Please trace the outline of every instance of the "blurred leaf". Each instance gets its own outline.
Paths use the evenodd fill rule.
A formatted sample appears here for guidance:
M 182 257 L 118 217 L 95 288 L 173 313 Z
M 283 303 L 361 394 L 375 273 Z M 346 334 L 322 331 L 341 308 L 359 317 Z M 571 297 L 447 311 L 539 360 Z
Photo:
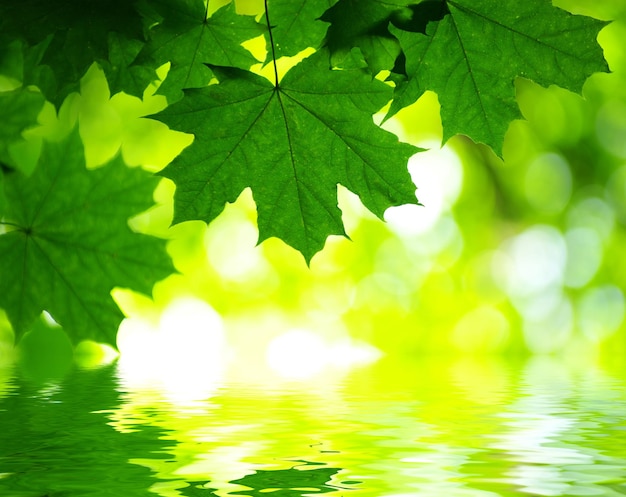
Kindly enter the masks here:
M 133 3 L 126 0 L 58 0 L 52 2 L 48 0 L 26 0 L 17 2 L 0 2 L 0 32 L 6 40 L 22 40 L 28 47 L 43 46 L 41 58 L 36 62 L 52 69 L 56 82 L 56 90 L 52 90 L 48 79 L 50 75 L 35 71 L 26 72 L 31 77 L 23 80 L 26 85 L 33 84 L 39 86 L 49 100 L 59 105 L 70 92 L 78 90 L 80 79 L 94 62 L 106 61 L 109 57 L 109 49 L 108 38 L 110 33 L 117 33 L 125 40 L 143 40 L 143 20 L 134 8 Z
M 0 74 L 19 81 L 22 79 L 23 58 L 22 49 L 22 43 L 18 40 L 6 39 L 0 32 Z
M 495 0 L 460 0 L 447 2 L 449 14 L 439 21 L 430 22 L 425 33 L 411 32 L 391 27 L 391 31 L 398 39 L 405 55 L 408 83 L 398 88 L 388 116 L 392 115 L 416 100 L 427 90 L 435 91 L 439 96 L 444 133 L 444 140 L 456 134 L 466 134 L 475 141 L 487 144 L 500 154 L 504 135 L 511 121 L 521 117 L 515 98 L 514 79 L 519 76 L 527 78 L 545 86 L 554 84 L 579 93 L 585 80 L 592 74 L 608 69 L 596 37 L 605 23 L 581 16 L 575 16 L 553 7 L 549 1 L 535 0 L 525 2 L 505 3 Z
M 0 305 L 5 309 L 18 338 L 26 331 L 43 310 L 48 311 L 58 323 L 62 325 L 74 341 L 89 339 L 114 345 L 118 326 L 123 316 L 110 296 L 111 289 L 119 285 L 149 294 L 154 283 L 172 272 L 173 268 L 164 248 L 164 241 L 132 232 L 127 224 L 127 218 L 152 206 L 152 194 L 158 180 L 140 169 L 129 169 L 119 157 L 97 170 L 86 170 L 83 147 L 77 131 L 60 143 L 45 143 L 36 171 L 28 178 L 18 171 L 5 174 L 6 207 L 3 223 L 12 230 L 0 236 Z
M 277 88 L 262 77 L 244 71 L 218 69 L 221 83 L 201 89 L 186 91 L 185 99 L 159 113 L 159 119 L 175 129 L 196 134 L 195 143 L 161 173 L 176 183 L 175 222 L 198 219 L 210 222 L 220 214 L 226 202 L 234 202 L 246 187 L 251 187 L 257 206 L 260 241 L 275 235 L 302 252 L 307 260 L 323 247 L 327 237 L 333 234 L 344 235 L 341 212 L 337 206 L 337 184 L 342 184 L 361 197 L 362 202 L 380 218 L 388 206 L 416 202 L 415 191 L 406 167 L 408 158 L 419 149 L 399 142 L 395 136 L 377 127 L 372 121 L 372 115 L 388 101 L 390 88 L 359 70 L 328 71 L 326 54 L 319 53 L 303 61 L 288 73 Z
M 73 348 L 68 337 L 60 327 L 51 325 L 42 316 L 36 319 L 28 333 L 23 336 L 19 343 L 20 357 L 19 365 L 22 371 L 28 378 L 42 383 L 65 376 L 70 370 L 73 364 Z
M 8 149 L 10 145 L 20 140 L 24 131 L 36 125 L 38 115 L 42 108 L 45 101 L 41 93 L 23 88 L 21 88 L 8 92 L 0 92 L 0 114 L 3 117 L 0 121 L 0 162 L 8 166 L 15 167 L 19 166 L 11 159 Z

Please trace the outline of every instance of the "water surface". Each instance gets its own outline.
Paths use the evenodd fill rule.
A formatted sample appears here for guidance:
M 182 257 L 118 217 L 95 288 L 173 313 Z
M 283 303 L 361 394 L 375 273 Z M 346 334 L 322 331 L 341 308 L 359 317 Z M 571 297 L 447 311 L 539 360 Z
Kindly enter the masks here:
M 32 380 L 17 368 L 0 371 L 0 495 L 9 497 L 140 496 L 268 496 L 283 497 L 315 495 L 367 497 L 434 496 L 626 496 L 626 380 L 619 370 L 608 372 L 595 367 L 568 366 L 554 360 L 540 359 L 515 364 L 489 359 L 399 362 L 386 359 L 375 365 L 321 379 L 274 381 L 232 374 L 204 377 L 200 369 L 191 390 L 152 381 L 138 381 L 117 365 L 88 370 L 74 370 L 58 381 Z

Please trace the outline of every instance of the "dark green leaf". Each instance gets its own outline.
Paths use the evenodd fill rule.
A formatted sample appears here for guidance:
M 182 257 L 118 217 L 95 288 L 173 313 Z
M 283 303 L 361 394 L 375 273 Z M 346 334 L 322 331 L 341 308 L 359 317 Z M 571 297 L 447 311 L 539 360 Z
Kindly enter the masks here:
M 18 81 L 22 81 L 23 77 L 23 64 L 22 43 L 18 40 L 7 38 L 0 33 L 0 74 Z
M 178 100 L 182 88 L 195 88 L 207 86 L 212 77 L 212 73 L 207 64 L 237 67 L 246 69 L 258 61 L 240 44 L 265 33 L 265 26 L 257 23 L 253 17 L 240 15 L 235 12 L 234 4 L 230 4 L 220 9 L 207 18 L 207 8 L 202 0 L 154 0 L 149 5 L 162 18 L 161 22 L 151 30 L 149 42 L 139 56 L 138 63 L 148 63 L 152 60 L 155 68 L 170 61 L 171 67 L 167 77 L 159 89 L 159 93 L 166 95 L 169 101 Z
M 43 310 L 47 310 L 75 341 L 88 338 L 114 345 L 118 326 L 123 316 L 109 294 L 114 287 L 126 287 L 149 294 L 154 283 L 172 272 L 173 268 L 164 248 L 164 241 L 132 232 L 127 223 L 128 218 L 150 207 L 157 179 L 140 169 L 130 169 L 118 157 L 97 170 L 86 170 L 82 141 L 75 131 L 61 143 L 44 143 L 39 164 L 31 176 L 27 177 L 17 171 L 4 175 L 6 205 L 3 224 L 12 230 L 0 236 L 0 304 L 5 310 L 18 336 L 25 332 Z
M 416 4 L 408 5 L 408 8 L 401 12 L 400 15 L 395 15 L 391 20 L 394 26 L 405 31 L 426 33 L 426 29 L 429 23 L 443 19 L 444 16 L 449 13 L 448 6 L 444 0 L 423 0 Z
M 257 205 L 260 241 L 275 235 L 301 251 L 308 261 L 323 245 L 330 234 L 344 234 L 340 211 L 337 205 L 337 184 L 341 184 L 360 196 L 366 207 L 380 217 L 389 206 L 416 202 L 415 191 L 406 167 L 408 158 L 418 149 L 398 142 L 395 136 L 377 127 L 372 121 L 372 115 L 388 101 L 390 88 L 360 70 L 329 70 L 327 66 L 328 54 L 315 54 L 289 71 L 278 89 L 261 77 L 239 70 L 221 71 L 219 84 L 202 89 L 187 91 L 184 99 L 161 113 L 159 118 L 172 128 L 195 134 L 195 142 L 162 173 L 177 183 L 175 202 L 175 222 L 198 219 L 210 222 L 222 211 L 226 202 L 233 202 L 245 187 L 251 187 Z
M 0 162 L 12 167 L 19 167 L 12 159 L 9 152 L 9 146 L 22 139 L 22 133 L 29 128 L 37 125 L 37 118 L 42 108 L 45 101 L 41 93 L 23 88 L 21 88 L 8 92 L 0 92 L 0 131 Z
M 123 91 L 128 94 L 142 98 L 145 90 L 151 82 L 157 79 L 155 71 L 155 66 L 148 66 L 135 63 L 137 56 L 144 47 L 144 42 L 137 40 L 130 40 L 117 33 L 110 33 L 108 39 L 108 60 L 102 60 L 100 63 L 106 75 L 110 89 L 113 94 Z
M 78 90 L 79 81 L 93 62 L 107 61 L 109 57 L 108 35 L 116 32 L 126 40 L 143 40 L 143 26 L 141 17 L 134 8 L 134 2 L 126 0 L 23 0 L 0 2 L 0 31 L 7 40 L 23 40 L 28 47 L 45 43 L 46 47 L 40 62 L 52 69 L 57 83 L 56 92 L 46 93 L 46 97 L 57 105 L 71 92 Z M 40 85 L 38 79 L 24 80 L 25 84 L 35 84 L 43 88 L 51 85 Z
M 326 10 L 333 6 L 338 0 L 296 0 L 292 1 L 270 1 L 268 4 L 276 57 L 287 56 L 292 56 L 309 47 L 318 48 L 326 35 L 328 23 L 319 20 Z
M 521 116 L 515 100 L 514 79 L 519 76 L 527 78 L 545 86 L 555 84 L 578 93 L 586 79 L 595 72 L 606 71 L 607 67 L 596 38 L 604 23 L 586 17 L 576 16 L 555 8 L 547 0 L 532 0 L 510 3 L 493 0 L 457 0 L 447 2 L 449 14 L 439 21 L 431 22 L 427 27 L 426 34 L 405 31 L 392 27 L 391 31 L 399 40 L 406 58 L 406 70 L 409 77 L 408 83 L 399 87 L 390 111 L 389 115 L 412 103 L 427 90 L 435 91 L 439 98 L 445 139 L 456 134 L 464 134 L 479 142 L 486 143 L 499 153 L 509 122 Z
M 397 40 L 390 34 L 387 28 L 388 23 L 395 17 L 410 16 L 410 10 L 406 7 L 417 0 L 341 0 L 323 15 L 322 19 L 332 24 L 328 31 L 327 42 L 332 54 L 333 65 L 340 65 L 343 58 L 348 55 L 354 47 L 360 48 L 371 70 L 375 74 L 384 69 L 391 69 L 400 51 Z
M 37 86 L 48 100 L 55 101 L 55 99 L 57 104 L 61 102 L 62 98 L 57 98 L 58 90 L 57 79 L 51 67 L 42 63 L 42 60 L 50 44 L 51 37 L 49 37 L 38 44 L 30 46 L 24 44 L 22 47 L 23 60 L 20 78 L 25 86 L 32 85 Z M 70 88 L 66 89 L 68 93 L 79 88 L 79 84 L 71 83 Z

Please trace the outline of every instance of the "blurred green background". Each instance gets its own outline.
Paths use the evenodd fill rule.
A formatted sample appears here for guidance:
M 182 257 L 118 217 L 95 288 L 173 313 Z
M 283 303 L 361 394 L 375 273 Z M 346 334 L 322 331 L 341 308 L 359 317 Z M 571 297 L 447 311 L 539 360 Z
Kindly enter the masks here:
M 621 365 L 626 354 L 626 260 L 622 255 L 626 234 L 626 8 L 623 0 L 586 1 L 564 0 L 554 3 L 575 12 L 611 21 L 598 37 L 612 72 L 590 77 L 581 96 L 554 87 L 544 88 L 522 79 L 515 82 L 523 120 L 512 122 L 505 140 L 503 158 L 461 136 L 441 146 L 441 125 L 436 95 L 429 93 L 384 126 L 404 140 L 429 150 L 412 157 L 409 166 L 422 206 L 404 206 L 388 210 L 384 224 L 366 211 L 355 196 L 340 187 L 340 203 L 350 240 L 332 237 L 308 268 L 302 256 L 276 239 L 258 246 L 254 204 L 248 190 L 210 226 L 195 221 L 171 227 L 173 184 L 164 179 L 155 193 L 156 208 L 130 221 L 134 229 L 169 238 L 168 250 L 180 272 L 155 285 L 153 299 L 120 289 L 113 294 L 128 317 L 120 329 L 118 345 L 126 357 L 158 355 L 157 348 L 184 361 L 199 350 L 214 363 L 233 353 L 252 365 L 257 360 L 283 375 L 313 375 L 339 365 L 370 360 L 382 354 L 411 358 L 424 355 L 558 355 L 574 361 L 584 358 Z M 43 138 L 61 137 L 77 123 L 85 143 L 88 167 L 98 167 L 120 151 L 128 164 L 157 172 L 192 142 L 192 137 L 167 129 L 162 123 L 146 118 L 167 105 L 150 87 L 142 100 L 122 94 L 111 95 L 101 71 L 95 65 L 82 80 L 81 93 L 70 95 L 58 112 L 48 103 L 39 117 L 40 126 L 25 132 L 25 140 L 11 148 L 11 155 L 23 164 L 34 164 Z M 16 350 L 29 358 L 46 342 L 47 356 L 71 355 L 70 344 L 60 332 L 53 335 L 34 331 Z M 0 361 L 13 361 L 16 355 L 12 330 L 3 316 L 0 328 Z M 107 351 L 84 343 L 74 354 L 82 361 L 100 360 Z M 0 90 L 12 89 L 20 83 L 1 78 Z

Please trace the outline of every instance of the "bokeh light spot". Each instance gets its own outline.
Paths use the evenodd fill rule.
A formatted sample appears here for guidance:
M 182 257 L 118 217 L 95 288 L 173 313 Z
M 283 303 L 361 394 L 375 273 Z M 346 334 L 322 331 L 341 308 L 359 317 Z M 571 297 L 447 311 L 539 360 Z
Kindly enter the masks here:
M 602 243 L 596 232 L 588 228 L 575 228 L 567 231 L 565 235 L 565 240 L 567 247 L 567 261 L 565 271 L 565 285 L 570 287 L 579 288 L 587 285 L 597 272 L 602 262 L 603 252 Z
M 605 241 L 612 235 L 615 224 L 615 213 L 611 207 L 602 199 L 595 197 L 586 197 L 578 202 L 568 210 L 567 222 L 569 227 L 586 227 L 596 231 L 602 240 Z
M 626 158 L 626 140 L 623 139 L 626 134 L 626 104 L 620 100 L 616 99 L 607 101 L 598 112 L 596 120 L 596 133 L 598 141 L 604 146 L 606 150 L 620 158 Z
M 572 334 L 574 323 L 574 313 L 572 304 L 567 297 L 559 293 L 546 292 L 546 293 L 532 300 L 524 316 L 523 332 L 526 343 L 530 351 L 537 354 L 544 354 L 556 352 L 565 348 Z
M 510 326 L 506 317 L 498 310 L 490 306 L 481 306 L 464 315 L 457 323 L 452 333 L 451 340 L 452 344 L 459 350 L 463 352 L 476 353 L 495 352 L 505 345 L 509 337 Z
M 557 229 L 546 225 L 534 225 L 504 244 L 505 258 L 498 261 L 507 261 L 494 268 L 496 280 L 500 281 L 505 291 L 512 296 L 523 296 L 542 292 L 551 287 L 560 287 L 563 281 L 567 252 L 565 241 Z
M 540 155 L 530 164 L 526 172 L 524 180 L 524 191 L 528 202 L 537 211 L 549 214 L 559 214 L 567 205 L 571 196 L 572 186 L 572 177 L 568 162 L 560 155 L 551 153 Z
M 617 287 L 612 285 L 602 285 L 604 286 L 594 287 L 587 290 L 581 299 L 578 304 L 579 325 L 582 332 L 588 339 L 595 343 L 600 341 L 614 333 L 620 326 L 624 319 L 625 305 L 623 292 Z

